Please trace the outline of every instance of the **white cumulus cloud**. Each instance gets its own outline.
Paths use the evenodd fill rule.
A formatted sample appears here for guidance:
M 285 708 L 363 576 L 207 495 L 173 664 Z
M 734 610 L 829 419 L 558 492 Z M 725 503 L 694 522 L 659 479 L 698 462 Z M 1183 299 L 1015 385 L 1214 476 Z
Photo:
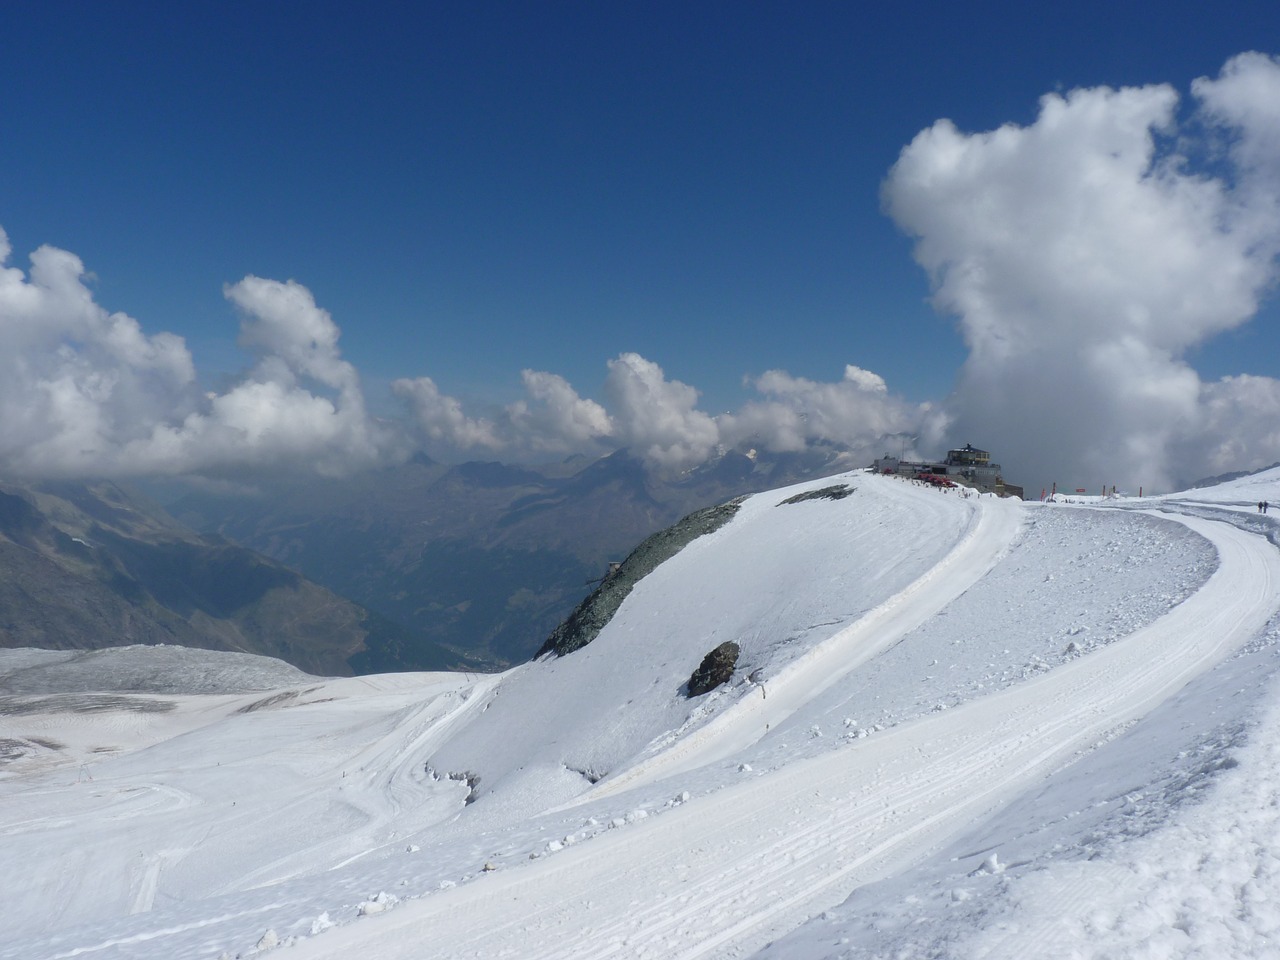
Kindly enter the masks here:
M 696 408 L 698 393 L 695 388 L 676 380 L 667 380 L 661 366 L 637 354 L 628 352 L 609 362 L 605 390 L 615 425 L 615 436 L 619 443 L 630 448 L 648 463 L 661 468 L 677 470 L 693 466 L 706 460 L 719 444 L 719 430 L 713 418 Z
M 867 451 L 869 460 L 885 435 L 913 434 L 923 442 L 936 442 L 946 418 L 930 404 L 912 405 L 890 394 L 881 376 L 849 364 L 841 380 L 829 384 L 796 377 L 780 370 L 769 371 L 750 382 L 766 399 L 749 401 L 738 411 L 713 417 L 698 408 L 698 390 L 666 376 L 661 365 L 629 351 L 608 362 L 604 390 L 608 406 L 582 396 L 560 375 L 527 369 L 521 373 L 526 397 L 506 406 L 496 417 L 470 417 L 458 399 L 444 395 L 430 378 L 395 381 L 392 389 L 408 406 L 415 428 L 432 453 L 443 456 L 485 453 L 515 460 L 567 453 L 597 454 L 624 446 L 656 470 L 678 471 L 698 465 L 727 447 L 748 443 L 778 452 L 800 451 L 816 440 Z
M 1043 96 L 1035 123 L 970 135 L 943 119 L 921 133 L 903 151 L 883 187 L 886 210 L 916 241 L 915 257 L 932 277 L 936 307 L 956 316 L 970 352 L 949 405 L 953 438 L 978 437 L 986 447 L 1012 451 L 1015 469 L 1036 470 L 1037 478 L 1155 487 L 1199 475 L 1214 459 L 1204 451 L 1211 428 L 1229 431 L 1212 442 L 1249 450 L 1254 465 L 1280 457 L 1269 432 L 1253 433 L 1250 420 L 1221 414 L 1242 393 L 1238 384 L 1205 385 L 1185 359 L 1188 350 L 1252 317 L 1273 282 L 1280 225 L 1277 208 L 1280 66 L 1270 57 L 1250 53 L 1229 61 L 1218 80 L 1200 79 L 1192 86 L 1200 110 L 1179 125 L 1177 93 L 1169 86 L 1082 89 Z M 1203 164 L 1219 143 L 1229 143 L 1225 172 Z
M 393 393 L 409 406 L 413 425 L 429 444 L 446 451 L 469 451 L 477 448 L 495 451 L 506 447 L 506 441 L 500 437 L 495 424 L 486 419 L 469 417 L 464 411 L 460 401 L 442 393 L 432 379 L 425 377 L 404 378 L 394 381 L 391 386 Z
M 147 337 L 133 318 L 121 313 L 109 313 L 94 302 L 81 261 L 71 253 L 44 245 L 31 255 L 30 276 L 7 264 L 11 251 L 7 236 L 0 229 L 0 461 L 11 471 L 36 475 L 61 475 L 86 471 L 117 459 L 122 445 L 145 435 L 158 410 L 183 414 L 195 404 L 193 363 L 182 339 L 167 333 Z
M 302 285 L 250 276 L 223 291 L 242 313 L 240 344 L 254 353 L 258 360 L 242 381 L 221 394 L 206 394 L 200 407 L 176 423 L 171 417 L 158 420 L 148 437 L 128 444 L 126 462 L 145 472 L 168 473 L 221 472 L 228 469 L 269 468 L 298 465 L 335 476 L 379 462 L 393 442 L 392 435 L 368 417 L 357 371 L 339 355 L 339 328 Z
M 613 436 L 614 425 L 605 408 L 597 402 L 580 396 L 564 378 L 556 374 L 525 369 L 521 376 L 528 397 L 508 406 L 506 411 L 512 433 L 534 452 L 569 453 L 599 449 L 599 442 Z
M 752 441 L 774 451 L 800 451 L 816 440 L 860 450 L 875 450 L 884 436 L 927 433 L 926 446 L 937 439 L 939 416 L 930 405 L 911 405 L 890 393 L 883 377 L 852 364 L 846 365 L 842 379 L 834 382 L 821 382 L 793 376 L 783 370 L 770 370 L 750 382 L 766 399 L 747 402 L 738 412 L 722 415 L 719 420 L 722 437 L 728 445 Z
M 447 458 L 482 456 L 518 460 L 628 448 L 654 468 L 678 473 L 740 443 L 785 453 L 828 442 L 874 457 L 889 438 L 929 454 L 969 440 L 996 453 L 1012 481 L 1159 488 L 1201 476 L 1280 462 L 1280 380 L 1245 373 L 1206 383 L 1190 362 L 1195 348 L 1250 321 L 1275 287 L 1280 249 L 1280 59 L 1249 52 L 1228 60 L 1217 77 L 1195 79 L 1185 103 L 1171 85 L 1080 89 L 1043 96 L 1035 122 L 970 134 L 941 119 L 906 145 L 883 185 L 884 209 L 915 241 L 914 256 L 931 277 L 935 307 L 956 318 L 969 352 L 950 397 L 919 405 L 905 401 L 877 374 L 851 363 L 830 383 L 771 369 L 744 382 L 756 393 L 735 411 L 714 417 L 699 408 L 699 392 L 636 352 L 608 360 L 599 402 L 554 372 L 525 369 L 520 400 L 472 413 L 428 376 L 406 376 L 390 386 L 405 415 L 388 422 L 370 416 L 358 371 L 341 355 L 339 327 L 303 284 L 249 276 L 223 290 L 238 313 L 246 369 L 219 392 L 202 392 L 185 341 L 171 333 L 146 333 L 136 319 L 98 306 L 76 255 L 45 245 L 32 254 L 28 273 L 9 264 L 11 245 L 0 230 L 0 471 L 31 477 L 200 473 L 211 477 L 262 468 L 314 469 L 332 475 L 401 458 L 417 447 Z
M 226 290 L 243 313 L 242 343 L 256 354 L 257 363 L 243 380 L 219 395 L 199 391 L 192 359 L 182 339 L 167 332 L 146 336 L 137 321 L 121 313 L 110 313 L 94 302 L 81 261 L 71 253 L 46 246 L 32 254 L 30 276 L 6 264 L 11 252 L 7 237 L 0 230 L 0 464 L 6 472 L 29 476 L 114 476 L 208 472 L 296 464 L 335 473 L 377 461 L 390 437 L 367 417 L 356 371 L 338 355 L 338 329 L 302 286 L 250 277 Z

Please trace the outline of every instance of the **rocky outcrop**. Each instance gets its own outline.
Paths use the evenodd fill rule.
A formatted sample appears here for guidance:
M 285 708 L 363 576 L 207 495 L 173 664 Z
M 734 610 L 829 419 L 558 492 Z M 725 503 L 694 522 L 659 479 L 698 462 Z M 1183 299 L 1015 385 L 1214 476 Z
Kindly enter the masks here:
M 746 497 L 740 497 L 722 504 L 693 512 L 670 527 L 645 539 L 618 567 L 607 575 L 596 590 L 584 600 L 550 636 L 535 656 L 551 653 L 562 656 L 581 648 L 595 639 L 639 581 L 698 537 L 714 532 L 734 517 Z
M 781 501 L 779 505 L 792 504 L 813 500 L 823 499 L 836 500 L 843 499 L 855 492 L 855 488 L 846 484 L 839 484 L 794 495 Z
M 706 693 L 727 682 L 733 674 L 740 651 L 739 645 L 731 641 L 725 641 L 708 653 L 704 658 L 698 668 L 694 670 L 688 682 L 688 697 L 692 698 Z

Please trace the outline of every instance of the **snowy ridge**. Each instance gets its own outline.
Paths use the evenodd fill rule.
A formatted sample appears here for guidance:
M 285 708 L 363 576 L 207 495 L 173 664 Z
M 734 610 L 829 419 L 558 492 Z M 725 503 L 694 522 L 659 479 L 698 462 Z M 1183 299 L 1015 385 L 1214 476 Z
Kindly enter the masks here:
M 1159 931 L 1160 956 L 1264 955 L 1280 925 L 1261 905 L 1280 896 L 1275 817 L 1266 812 L 1280 730 L 1276 679 L 1280 564 L 1269 517 L 1243 517 L 1262 490 L 1280 498 L 1280 479 L 1184 504 L 1176 498 L 1073 507 L 963 498 L 885 478 L 852 473 L 846 500 L 780 503 L 829 480 L 750 498 L 728 526 L 695 542 L 641 581 L 594 643 L 568 656 L 487 677 L 429 674 L 312 681 L 270 692 L 122 697 L 89 714 L 46 701 L 0 718 L 0 836 L 31 874 L 0 877 L 15 918 L 0 957 L 248 957 L 280 949 L 289 957 L 651 957 L 1092 956 L 1133 955 L 1135 930 Z M 680 687 L 703 653 L 724 638 L 741 642 L 739 669 L 728 686 L 688 701 Z M 143 713 L 131 697 L 171 704 Z
M 1237 530 L 1201 523 L 1224 556 L 1207 586 L 1169 615 L 1125 641 L 1040 678 L 941 715 L 928 717 L 834 754 L 798 762 L 782 771 L 690 802 L 639 830 L 573 850 L 571 864 L 530 867 L 519 877 L 453 899 L 433 898 L 408 906 L 380 930 L 347 930 L 302 951 L 306 957 L 339 957 L 359 946 L 382 956 L 410 956 L 396 945 L 412 941 L 406 929 L 436 929 L 455 910 L 469 911 L 478 929 L 460 937 L 457 947 L 484 953 L 505 941 L 487 928 L 568 910 L 551 944 L 521 952 L 522 957 L 709 956 L 725 944 L 758 948 L 795 924 L 794 909 L 805 913 L 838 903 L 850 883 L 862 884 L 881 878 L 936 845 L 935 835 L 983 815 L 1008 794 L 1146 709 L 1207 660 L 1221 657 L 1256 634 L 1275 611 L 1280 553 L 1258 556 Z M 619 861 L 645 873 L 642 889 L 675 893 L 682 886 L 707 892 L 672 907 L 615 914 L 611 904 L 596 911 L 594 896 Z M 785 831 L 765 811 L 785 809 Z
M 781 504 L 788 495 L 830 484 L 829 478 L 746 499 L 731 523 L 694 541 L 642 580 L 594 642 L 569 656 L 527 664 L 506 674 L 483 714 L 432 760 L 441 768 L 471 770 L 480 776 L 480 796 L 472 817 L 501 818 L 508 807 L 526 814 L 577 801 L 587 788 L 686 738 L 728 709 L 762 696 L 747 677 L 773 677 L 932 571 L 972 529 L 976 503 L 905 485 L 857 478 L 858 492 L 844 500 Z M 741 644 L 736 683 L 691 701 L 682 696 L 684 685 L 704 654 L 725 639 Z
M 920 578 L 848 626 L 795 657 L 763 685 L 761 698 L 744 697 L 706 724 L 663 751 L 601 784 L 583 799 L 610 795 L 638 784 L 669 776 L 726 758 L 746 748 L 857 667 L 886 650 L 981 578 L 1005 551 L 1018 528 L 1019 514 L 1013 503 L 994 500 L 974 510 L 969 528 L 954 549 Z

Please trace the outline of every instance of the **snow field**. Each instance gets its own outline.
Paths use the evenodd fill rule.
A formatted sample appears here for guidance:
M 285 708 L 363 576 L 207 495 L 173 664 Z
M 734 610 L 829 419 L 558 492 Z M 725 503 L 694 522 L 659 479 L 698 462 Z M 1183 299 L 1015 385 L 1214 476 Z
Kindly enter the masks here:
M 475 701 L 467 694 L 474 685 L 460 675 L 435 674 L 372 684 L 360 678 L 312 686 L 309 695 L 176 697 L 172 713 L 142 715 L 169 717 L 168 737 L 158 737 L 158 728 L 111 740 L 111 754 L 78 755 L 59 750 L 57 768 L 10 783 L 2 796 L 6 853 L 22 862 L 42 863 L 42 851 L 67 843 L 44 883 L 21 884 L 0 876 L 17 913 L 7 928 L 17 938 L 66 923 L 81 923 L 150 910 L 157 898 L 199 899 L 271 883 L 363 856 L 394 840 L 394 832 L 451 817 L 464 790 L 458 784 L 429 782 L 414 751 L 424 749 L 433 729 L 442 733 Z M 43 729 L 70 742 L 90 714 L 35 715 Z M 22 735 L 29 716 L 0 719 L 0 736 Z M 107 723 L 95 736 L 132 728 L 126 723 Z
M 73 784 L 74 764 L 0 779 L 0 831 L 33 867 L 22 879 L 0 876 L 0 893 L 17 906 L 17 930 L 0 957 L 245 957 L 279 949 L 293 957 L 711 957 L 748 955 L 783 936 L 765 955 L 801 960 L 832 956 L 1041 956 L 1046 944 L 1096 943 L 1092 956 L 1120 956 L 1162 917 L 1185 921 L 1160 943 L 1176 956 L 1267 955 L 1274 822 L 1252 760 L 1224 773 L 1194 773 L 1208 703 L 1222 744 L 1201 746 L 1218 757 L 1266 691 L 1224 672 L 1271 661 L 1280 595 L 1279 552 L 1250 528 L 1109 510 L 971 501 L 857 473 L 840 479 L 858 488 L 848 499 L 777 505 L 788 495 L 832 480 L 749 499 L 731 524 L 696 542 L 641 583 L 596 642 L 572 655 L 475 681 L 442 675 L 321 682 L 288 695 L 224 699 L 219 718 L 167 740 L 141 741 L 93 765 L 95 797 Z M 1213 796 L 1228 825 L 1178 805 L 1139 799 L 1169 746 L 1183 741 L 1196 796 Z M 689 702 L 679 692 L 690 670 L 722 638 L 742 641 L 739 676 L 728 686 Z M 1024 868 L 1008 849 L 1098 852 L 1090 865 L 1043 855 Z M 1120 813 L 1145 832 L 1125 838 L 1105 825 Z M 482 776 L 474 804 L 450 773 Z M 1240 776 L 1234 795 L 1258 809 L 1238 812 L 1221 789 Z M 1194 789 L 1169 774 L 1160 789 L 1179 797 Z M 198 701 L 173 697 L 179 727 Z M 1156 838 L 1176 828 L 1175 851 Z M 1212 679 L 1216 693 L 1191 698 Z
M 1204 589 L 1152 626 L 1095 654 L 998 694 L 969 703 L 943 716 L 927 717 L 826 756 L 812 758 L 682 805 L 626 833 L 610 834 L 543 862 L 405 906 L 378 926 L 346 928 L 297 947 L 300 958 L 340 957 L 359 947 L 387 958 L 415 957 L 424 937 L 443 935 L 456 956 L 489 956 L 513 949 L 512 930 L 527 938 L 513 957 L 702 957 L 756 950 L 806 917 L 843 899 L 848 888 L 875 880 L 919 859 L 959 826 L 974 819 L 1175 689 L 1190 671 L 1252 639 L 1275 611 L 1280 554 L 1256 554 L 1251 539 L 1232 529 L 1196 521 L 1202 533 L 1213 537 L 1223 559 Z M 626 863 L 625 886 L 618 892 L 617 864 Z

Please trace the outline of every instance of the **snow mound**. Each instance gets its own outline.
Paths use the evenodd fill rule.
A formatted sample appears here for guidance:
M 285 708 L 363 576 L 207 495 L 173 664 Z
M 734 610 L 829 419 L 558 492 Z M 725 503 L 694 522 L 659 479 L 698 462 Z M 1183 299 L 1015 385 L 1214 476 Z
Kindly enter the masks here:
M 89 651 L 52 651 L 28 649 L 0 649 L 0 693 L 29 694 L 87 692 L 121 692 L 178 695 L 238 693 L 268 690 L 314 681 L 315 678 L 278 659 L 243 653 L 203 650 L 177 646 L 132 645 Z

